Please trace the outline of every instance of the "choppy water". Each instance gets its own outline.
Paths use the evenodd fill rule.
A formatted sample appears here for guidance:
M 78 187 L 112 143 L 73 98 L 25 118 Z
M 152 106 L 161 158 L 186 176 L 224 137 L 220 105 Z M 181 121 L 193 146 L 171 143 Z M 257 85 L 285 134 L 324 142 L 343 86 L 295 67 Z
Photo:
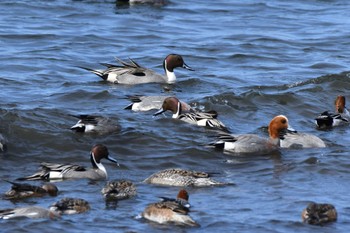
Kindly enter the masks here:
M 79 164 L 89 166 L 89 150 L 94 143 L 104 143 L 121 164 L 120 169 L 105 161 L 110 179 L 129 178 L 137 184 L 138 194 L 136 198 L 119 202 L 117 206 L 106 206 L 100 192 L 105 182 L 92 183 L 85 180 L 57 182 L 61 192 L 57 198 L 32 199 L 17 203 L 1 200 L 1 208 L 35 204 L 44 207 L 63 197 L 82 197 L 90 202 L 93 210 L 83 215 L 65 216 L 59 221 L 25 219 L 1 222 L 1 232 L 51 232 L 64 229 L 68 232 L 160 232 L 164 231 L 187 232 L 348 232 L 350 228 L 349 203 L 350 134 L 348 127 L 324 131 L 315 130 L 313 118 L 323 110 L 332 110 L 335 97 L 340 94 L 347 96 L 350 85 L 348 67 L 350 60 L 349 2 L 344 0 L 270 1 L 198 1 L 172 1 L 165 5 L 121 5 L 111 1 L 83 0 L 19 1 L 0 1 L 0 50 L 1 120 L 0 131 L 8 140 L 8 152 L 0 155 L 1 166 L 0 179 L 12 179 L 33 173 L 41 161 Z M 123 109 L 129 102 L 124 97 L 131 94 L 157 95 L 162 94 L 175 95 L 202 110 L 217 109 L 220 119 L 235 133 L 252 133 L 265 134 L 264 128 L 274 115 L 287 114 L 292 126 L 299 131 L 312 133 L 324 139 L 328 145 L 327 149 L 283 150 L 279 156 L 236 158 L 204 147 L 203 144 L 213 140 L 213 131 L 162 118 L 152 118 L 152 113 L 134 113 Z M 191 216 L 201 224 L 201 228 L 188 228 L 171 225 L 162 226 L 135 218 L 150 203 L 158 200 L 157 196 L 175 196 L 179 188 L 146 185 L 139 182 L 152 173 L 170 167 L 178 167 L 213 172 L 218 180 L 234 182 L 235 186 L 215 188 L 188 188 L 193 209 Z M 76 66 L 99 68 L 98 62 L 113 62 L 115 56 L 125 59 L 131 57 L 144 66 L 163 72 L 161 66 L 164 57 L 171 52 L 183 55 L 186 63 L 197 71 L 176 70 L 178 82 L 165 94 L 164 85 L 152 84 L 133 86 L 119 86 L 106 83 Z M 68 114 L 99 114 L 112 117 L 122 126 L 122 132 L 104 136 L 75 134 L 68 129 L 77 121 Z M 328 202 L 336 206 L 339 216 L 338 222 L 322 227 L 302 224 L 300 214 L 309 201 Z M 1 182 L 0 193 L 9 189 L 9 184 Z

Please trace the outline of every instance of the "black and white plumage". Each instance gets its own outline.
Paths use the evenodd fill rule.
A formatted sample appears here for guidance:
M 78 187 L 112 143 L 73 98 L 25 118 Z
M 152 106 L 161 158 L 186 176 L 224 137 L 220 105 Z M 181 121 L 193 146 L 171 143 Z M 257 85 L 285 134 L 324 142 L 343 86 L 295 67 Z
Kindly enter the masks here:
M 100 180 L 107 179 L 107 172 L 105 168 L 101 162 L 102 159 L 106 159 L 117 164 L 119 166 L 118 162 L 113 158 L 110 157 L 107 147 L 101 144 L 96 144 L 92 149 L 90 155 L 90 160 L 93 168 L 88 169 L 83 166 L 71 164 L 41 163 L 41 168 L 35 174 L 17 179 L 18 180 L 52 180 L 56 179 L 60 180 L 65 179 L 81 179 Z
M 181 102 L 175 97 L 168 97 L 163 101 L 162 108 L 157 111 L 154 115 L 155 116 L 156 116 L 164 112 L 169 110 L 173 113 L 172 118 L 181 120 L 191 124 L 194 124 L 199 126 L 203 126 L 224 131 L 229 131 L 226 127 L 222 122 L 217 119 L 217 115 L 218 115 L 216 111 L 202 112 L 183 112 Z
M 79 119 L 77 123 L 70 128 L 72 130 L 77 132 L 86 133 L 91 133 L 106 134 L 120 131 L 120 126 L 118 125 L 109 118 L 104 117 L 100 116 L 88 115 L 70 115 L 72 116 Z
M 96 70 L 84 67 L 80 67 L 93 73 L 102 78 L 103 80 L 117 84 L 131 84 L 158 83 L 176 83 L 176 77 L 174 71 L 175 68 L 180 67 L 190 70 L 194 70 L 192 68 L 186 65 L 181 55 L 174 54 L 170 54 L 163 60 L 163 67 L 165 71 L 165 75 L 161 75 L 150 69 L 142 67 L 137 63 L 134 60 L 130 59 L 130 63 L 128 63 L 117 58 L 116 58 L 120 65 L 116 65 L 105 63 L 100 63 L 108 68 L 104 70 Z

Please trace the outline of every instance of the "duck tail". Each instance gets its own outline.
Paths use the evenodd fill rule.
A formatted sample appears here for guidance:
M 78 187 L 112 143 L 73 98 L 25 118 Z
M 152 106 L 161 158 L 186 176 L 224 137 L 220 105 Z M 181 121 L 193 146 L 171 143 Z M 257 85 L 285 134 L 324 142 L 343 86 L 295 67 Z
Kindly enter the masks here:
M 24 177 L 17 178 L 16 180 L 20 181 L 24 181 L 26 180 L 30 181 L 39 180 L 43 180 L 48 179 L 48 173 L 46 173 L 42 171 L 38 172 L 32 175 Z
M 93 69 L 79 66 L 77 66 L 77 67 L 88 71 L 92 73 L 93 73 L 98 76 L 104 80 L 105 80 L 105 78 L 103 72 L 102 72 L 98 70 Z

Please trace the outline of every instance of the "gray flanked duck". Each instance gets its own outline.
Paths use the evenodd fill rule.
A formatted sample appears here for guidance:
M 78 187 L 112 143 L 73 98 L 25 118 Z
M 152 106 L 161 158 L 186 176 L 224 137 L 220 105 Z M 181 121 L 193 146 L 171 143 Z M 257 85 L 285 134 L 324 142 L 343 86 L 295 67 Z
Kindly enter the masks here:
M 19 180 L 52 180 L 56 179 L 60 180 L 65 179 L 81 179 L 102 180 L 107 179 L 107 172 L 105 168 L 101 162 L 102 159 L 106 159 L 111 161 L 119 166 L 118 161 L 110 157 L 107 147 L 101 144 L 96 144 L 98 145 L 93 146 L 90 155 L 90 159 L 92 164 L 92 168 L 88 169 L 84 167 L 79 165 L 65 164 L 45 163 L 41 163 L 41 169 L 36 173 L 30 176 L 16 179 Z
M 22 207 L 6 209 L 0 210 L 0 219 L 2 219 L 23 218 L 23 217 L 35 219 L 40 218 L 46 218 L 55 219 L 60 217 L 60 215 L 58 212 L 50 210 L 37 206 L 25 206 L 27 207 Z
M 109 118 L 100 116 L 88 115 L 70 115 L 72 116 L 79 119 L 77 123 L 70 128 L 72 130 L 76 132 L 83 133 L 89 133 L 106 134 L 120 131 L 120 126 L 119 126 L 113 121 Z
M 187 65 L 186 65 L 181 55 L 174 54 L 170 54 L 163 60 L 163 67 L 166 75 L 161 75 L 150 69 L 145 68 L 141 66 L 137 63 L 134 60 L 130 59 L 130 64 L 117 58 L 117 61 L 121 64 L 119 65 L 110 64 L 104 63 L 100 63 L 108 68 L 104 70 L 98 70 L 82 67 L 80 67 L 93 73 L 100 77 L 104 80 L 116 84 L 128 84 L 133 85 L 133 84 L 156 83 L 176 83 L 176 76 L 174 72 L 174 68 L 180 67 L 184 68 L 188 70 L 194 70 Z

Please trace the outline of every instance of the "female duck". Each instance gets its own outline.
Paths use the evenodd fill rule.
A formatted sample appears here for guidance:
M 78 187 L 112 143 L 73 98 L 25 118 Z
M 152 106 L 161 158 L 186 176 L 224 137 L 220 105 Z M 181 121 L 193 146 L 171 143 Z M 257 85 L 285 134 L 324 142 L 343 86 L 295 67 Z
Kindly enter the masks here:
M 181 55 L 174 54 L 170 54 L 163 60 L 163 67 L 165 72 L 165 76 L 157 73 L 150 69 L 142 67 L 134 61 L 135 60 L 130 59 L 130 63 L 125 62 L 119 59 L 116 60 L 122 65 L 117 65 L 101 63 L 108 68 L 105 70 L 96 70 L 88 68 L 80 67 L 97 75 L 103 79 L 103 80 L 117 84 L 133 84 L 156 83 L 176 83 L 176 76 L 174 72 L 174 68 L 181 67 L 193 71 L 193 69 L 186 65 Z
M 5 181 L 12 184 L 12 186 L 10 190 L 5 193 L 5 199 L 19 199 L 33 197 L 41 197 L 48 194 L 48 195 L 53 196 L 57 196 L 58 190 L 57 186 L 52 183 L 46 183 L 40 187 L 24 183 L 18 183 L 9 181 Z
M 333 222 L 337 220 L 337 212 L 334 206 L 330 204 L 320 204 L 311 202 L 302 212 L 302 218 L 303 222 L 314 225 L 322 225 L 326 223 Z
M 186 170 L 180 169 L 166 169 L 155 173 L 143 181 L 146 183 L 163 185 L 174 186 L 190 186 L 201 187 L 217 185 L 223 185 L 228 184 L 213 180 L 208 173 L 197 171 Z

